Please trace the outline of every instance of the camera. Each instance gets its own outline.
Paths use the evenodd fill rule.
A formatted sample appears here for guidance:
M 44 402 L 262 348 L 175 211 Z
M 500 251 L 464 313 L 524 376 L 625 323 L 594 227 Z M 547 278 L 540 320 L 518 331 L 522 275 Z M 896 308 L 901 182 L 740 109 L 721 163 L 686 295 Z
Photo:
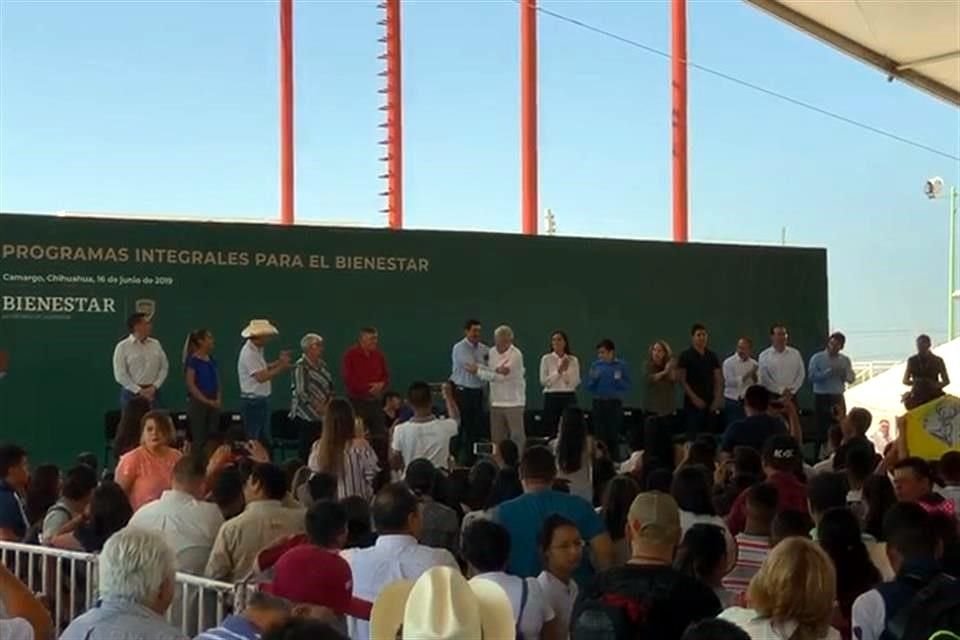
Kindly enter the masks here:
M 924 186 L 924 194 L 930 199 L 936 199 L 942 194 L 944 183 L 943 179 L 939 177 L 933 177 L 926 180 Z

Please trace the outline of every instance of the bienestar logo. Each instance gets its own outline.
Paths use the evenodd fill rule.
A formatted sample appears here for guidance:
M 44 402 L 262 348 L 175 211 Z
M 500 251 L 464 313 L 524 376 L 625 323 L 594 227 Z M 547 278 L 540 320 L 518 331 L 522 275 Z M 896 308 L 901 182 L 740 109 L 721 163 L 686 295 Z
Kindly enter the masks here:
M 7 313 L 93 313 L 97 314 L 116 313 L 116 303 L 114 298 L 100 297 L 60 296 L 24 296 L 2 295 L 2 312 Z

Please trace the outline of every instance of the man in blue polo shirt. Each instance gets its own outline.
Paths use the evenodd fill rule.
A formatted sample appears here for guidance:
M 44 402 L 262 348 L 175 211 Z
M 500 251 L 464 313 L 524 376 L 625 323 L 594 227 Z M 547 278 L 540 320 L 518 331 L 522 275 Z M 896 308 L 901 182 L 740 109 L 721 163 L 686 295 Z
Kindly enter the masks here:
M 623 412 L 623 399 L 631 387 L 629 372 L 625 362 L 617 357 L 614 342 L 608 338 L 597 344 L 597 359 L 591 365 L 585 386 L 586 390 L 593 394 L 592 412 L 591 417 L 595 434 L 606 446 L 609 454 L 615 461 L 619 459 L 618 444 L 622 432 Z
M 25 493 L 29 479 L 29 471 L 26 452 L 23 448 L 12 444 L 0 445 L 0 540 L 18 542 L 22 541 L 27 531 L 29 524 L 25 511 L 22 497 Z
M 555 514 L 563 516 L 575 523 L 583 540 L 588 541 L 592 554 L 584 553 L 582 563 L 573 576 L 579 584 L 585 584 L 594 572 L 608 569 L 613 563 L 613 548 L 611 539 L 598 515 L 587 501 L 577 496 L 553 490 L 552 486 L 557 472 L 555 457 L 547 447 L 535 446 L 525 451 L 520 464 L 520 475 L 524 490 L 524 495 L 500 504 L 493 513 L 493 519 L 509 530 L 511 540 L 508 573 L 522 577 L 537 577 L 541 570 L 541 556 L 538 543 L 544 521 L 550 516 Z M 594 561 L 591 566 L 590 555 Z

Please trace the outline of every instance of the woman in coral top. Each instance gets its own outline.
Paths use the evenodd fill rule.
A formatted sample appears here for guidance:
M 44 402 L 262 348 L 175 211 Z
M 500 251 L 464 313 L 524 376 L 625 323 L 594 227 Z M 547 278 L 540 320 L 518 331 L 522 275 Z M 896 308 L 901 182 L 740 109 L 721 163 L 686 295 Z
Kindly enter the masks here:
M 140 442 L 140 446 L 121 456 L 115 474 L 115 480 L 128 496 L 134 512 L 145 504 L 159 498 L 164 491 L 171 488 L 173 467 L 182 456 L 181 452 L 171 446 L 175 436 L 173 422 L 167 413 L 158 411 L 152 411 L 143 416 Z

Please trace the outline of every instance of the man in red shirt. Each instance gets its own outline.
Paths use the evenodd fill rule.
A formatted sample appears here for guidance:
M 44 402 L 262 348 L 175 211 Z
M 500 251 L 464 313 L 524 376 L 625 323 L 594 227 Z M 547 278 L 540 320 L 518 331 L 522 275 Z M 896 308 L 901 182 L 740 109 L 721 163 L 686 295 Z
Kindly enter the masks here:
M 373 437 L 383 436 L 385 432 L 381 398 L 389 383 L 389 374 L 385 357 L 378 347 L 378 330 L 371 327 L 361 329 L 358 343 L 346 351 L 343 357 L 341 370 L 347 393 L 357 415 L 361 417 Z
M 768 439 L 764 446 L 761 457 L 766 481 L 776 487 L 778 495 L 777 504 L 777 513 L 791 510 L 807 513 L 807 486 L 797 477 L 803 473 L 803 462 L 800 448 L 793 436 L 777 435 Z M 745 490 L 736 499 L 727 518 L 727 524 L 730 531 L 734 536 L 744 531 L 746 524 L 746 502 L 749 491 Z

